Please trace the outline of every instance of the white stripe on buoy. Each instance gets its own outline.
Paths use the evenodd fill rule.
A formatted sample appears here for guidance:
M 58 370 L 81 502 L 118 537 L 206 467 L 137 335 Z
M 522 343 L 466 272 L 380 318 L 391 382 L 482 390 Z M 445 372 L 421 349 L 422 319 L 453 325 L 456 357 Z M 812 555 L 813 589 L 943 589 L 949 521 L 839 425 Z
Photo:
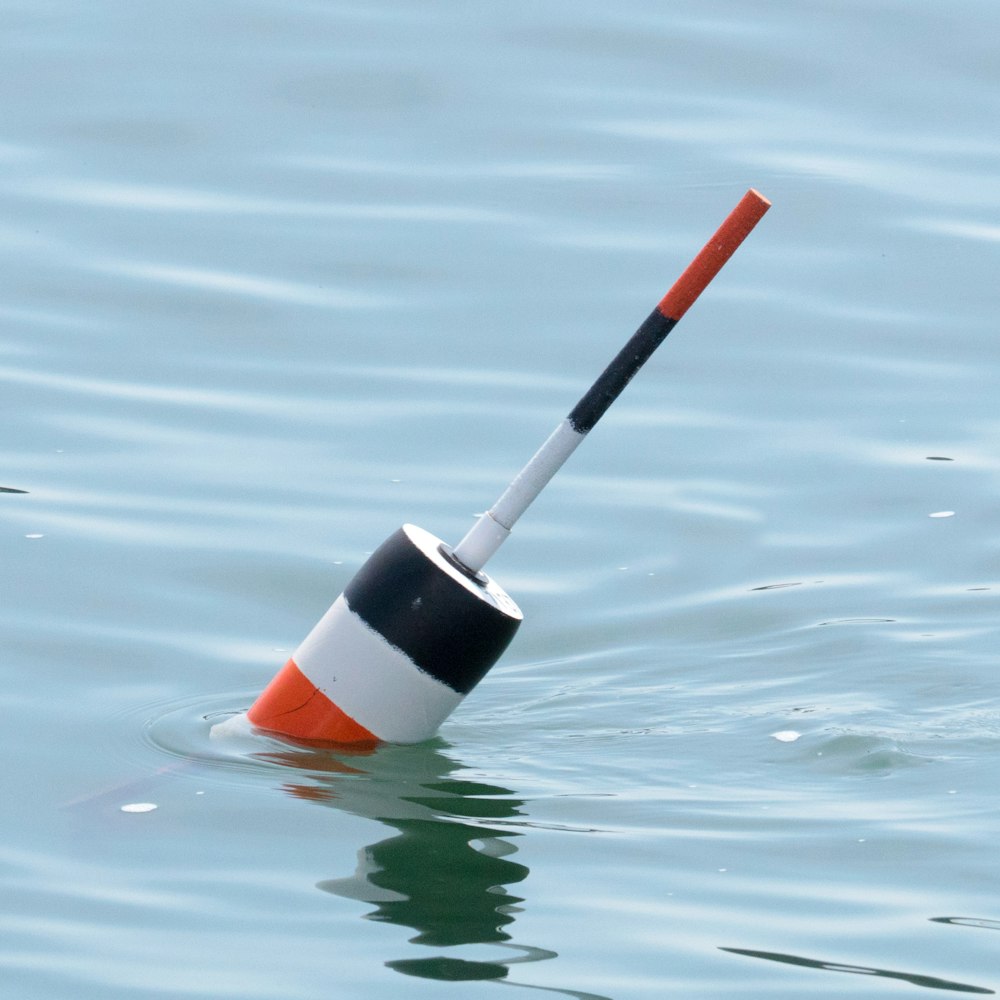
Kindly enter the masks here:
M 464 696 L 420 669 L 403 651 L 391 645 L 351 610 L 342 594 L 291 657 L 305 677 L 332 702 L 363 727 L 386 741 L 404 743 L 419 742 L 431 736 Z

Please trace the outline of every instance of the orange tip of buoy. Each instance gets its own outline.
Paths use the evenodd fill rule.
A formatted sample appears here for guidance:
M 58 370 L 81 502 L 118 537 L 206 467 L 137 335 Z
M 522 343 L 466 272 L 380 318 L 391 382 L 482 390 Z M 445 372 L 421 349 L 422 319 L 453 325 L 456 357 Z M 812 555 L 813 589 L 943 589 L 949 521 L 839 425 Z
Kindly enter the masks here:
M 659 304 L 658 309 L 666 317 L 679 320 L 714 278 L 771 206 L 771 202 L 755 189 L 750 189 L 733 209 L 713 236 L 693 260 Z

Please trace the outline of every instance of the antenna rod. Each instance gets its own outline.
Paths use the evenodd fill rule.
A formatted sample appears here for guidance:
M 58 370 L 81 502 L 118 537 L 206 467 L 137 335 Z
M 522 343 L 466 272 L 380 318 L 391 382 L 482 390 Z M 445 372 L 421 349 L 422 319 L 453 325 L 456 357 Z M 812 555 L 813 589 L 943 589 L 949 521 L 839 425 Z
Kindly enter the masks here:
M 646 320 L 519 473 L 492 507 L 482 515 L 450 554 L 469 570 L 477 573 L 509 535 L 514 524 L 572 453 L 736 250 L 771 206 L 771 202 L 752 188 L 744 196 Z

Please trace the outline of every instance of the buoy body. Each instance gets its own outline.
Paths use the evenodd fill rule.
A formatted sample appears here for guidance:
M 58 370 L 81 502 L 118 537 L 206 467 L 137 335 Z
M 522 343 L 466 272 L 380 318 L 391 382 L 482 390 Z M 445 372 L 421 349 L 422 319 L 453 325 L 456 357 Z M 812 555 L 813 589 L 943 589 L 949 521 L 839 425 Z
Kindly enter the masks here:
M 473 574 L 449 557 L 450 548 L 432 534 L 409 523 L 393 534 L 369 558 L 246 714 L 255 727 L 299 739 L 345 743 L 417 743 L 429 738 L 504 652 L 523 618 L 519 607 L 499 585 L 483 572 Z
M 648 317 L 490 509 L 486 510 L 453 550 L 425 530 L 406 524 L 377 549 L 247 713 L 212 727 L 217 736 L 240 731 L 246 723 L 294 739 L 348 744 L 415 743 L 428 739 L 503 653 L 523 618 L 515 603 L 481 568 L 510 534 L 511 528 L 708 285 L 769 208 L 771 203 L 753 188 L 747 192 Z

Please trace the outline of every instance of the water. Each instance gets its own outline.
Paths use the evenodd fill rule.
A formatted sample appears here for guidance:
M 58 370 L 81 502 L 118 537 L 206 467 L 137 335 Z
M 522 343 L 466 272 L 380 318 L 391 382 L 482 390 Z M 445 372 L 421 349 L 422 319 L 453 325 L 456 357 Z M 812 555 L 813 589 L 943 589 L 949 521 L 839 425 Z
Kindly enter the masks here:
M 994 324 L 1000 195 L 996 3 L 816 2 L 508 5 L 271 3 L 81 5 L 7 2 L 0 65 L 2 486 L 3 556 L 4 776 L 0 985 L 14 998 L 493 996 L 498 984 L 579 997 L 919 995 L 997 991 L 997 651 L 1000 350 Z M 776 207 L 521 523 L 489 568 L 525 610 L 526 622 L 505 658 L 428 745 L 359 754 L 312 752 L 260 737 L 219 745 L 210 724 L 248 705 L 375 545 L 407 520 L 455 542 L 574 402 L 749 185 L 769 195 Z

